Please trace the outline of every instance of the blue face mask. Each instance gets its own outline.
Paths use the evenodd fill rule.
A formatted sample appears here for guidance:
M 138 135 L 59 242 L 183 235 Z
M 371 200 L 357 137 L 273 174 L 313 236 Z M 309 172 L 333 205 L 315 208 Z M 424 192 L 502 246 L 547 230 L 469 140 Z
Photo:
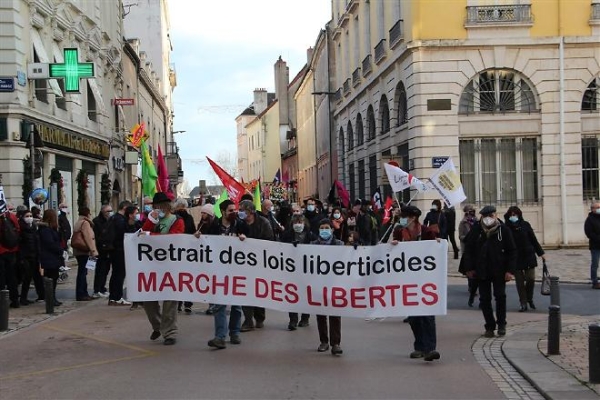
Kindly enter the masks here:
M 241 220 L 245 220 L 247 216 L 247 213 L 244 211 L 240 211 L 238 212 L 238 216 Z
M 312 205 L 307 205 L 307 211 L 311 212 L 315 211 L 315 206 L 311 204 Z
M 330 229 L 320 229 L 319 231 L 319 235 L 321 239 L 325 240 L 329 240 L 331 238 L 332 234 L 332 230 Z
M 163 211 L 159 211 L 158 214 L 159 219 L 163 219 L 165 217 L 166 213 Z
M 398 222 L 401 227 L 406 227 L 408 224 L 408 218 L 400 218 Z
M 139 214 L 136 214 L 134 218 L 135 220 L 136 221 L 140 221 L 141 217 L 142 216 L 138 213 Z
M 146 204 L 148 205 L 144 205 L 144 210 L 146 213 L 150 213 L 153 210 L 152 205 Z
M 519 220 L 518 216 L 511 216 L 510 218 L 509 216 L 509 221 L 513 223 L 519 222 L 517 221 Z

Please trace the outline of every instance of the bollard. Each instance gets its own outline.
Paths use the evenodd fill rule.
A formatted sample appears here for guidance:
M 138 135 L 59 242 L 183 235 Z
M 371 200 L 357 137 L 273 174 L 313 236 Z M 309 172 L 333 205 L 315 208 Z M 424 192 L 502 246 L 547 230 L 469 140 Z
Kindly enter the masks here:
M 53 280 L 49 278 L 45 277 L 44 278 L 45 301 L 46 313 L 49 314 L 53 314 L 54 312 L 54 301 L 55 303 L 54 293 Z
M 552 305 L 549 308 L 548 331 L 548 336 L 547 355 L 559 355 L 560 353 L 560 306 Z
M 596 384 L 600 384 L 600 324 L 590 324 L 589 327 L 589 383 Z
M 1 290 L 0 293 L 0 331 L 4 331 L 8 330 L 9 310 L 9 290 Z
M 560 295 L 559 276 L 550 276 L 550 305 L 560 306 Z M 560 312 L 558 322 L 560 328 L 560 332 L 562 332 L 562 322 Z

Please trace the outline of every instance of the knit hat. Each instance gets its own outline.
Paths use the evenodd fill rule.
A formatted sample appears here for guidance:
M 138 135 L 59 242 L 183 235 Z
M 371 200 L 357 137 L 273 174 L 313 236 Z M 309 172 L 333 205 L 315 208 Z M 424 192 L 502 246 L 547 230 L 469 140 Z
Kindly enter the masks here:
M 212 217 L 214 217 L 215 213 L 214 212 L 214 206 L 210 204 L 205 204 L 200 208 L 200 212 L 203 213 L 205 213 Z

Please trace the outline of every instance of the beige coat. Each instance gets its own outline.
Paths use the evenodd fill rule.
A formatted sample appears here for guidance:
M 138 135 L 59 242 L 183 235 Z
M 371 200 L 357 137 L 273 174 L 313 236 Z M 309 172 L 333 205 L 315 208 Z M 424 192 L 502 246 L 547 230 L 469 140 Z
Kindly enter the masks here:
M 73 254 L 76 256 L 86 255 L 97 256 L 98 254 L 96 245 L 95 240 L 95 236 L 93 228 L 93 223 L 91 219 L 83 216 L 79 216 L 79 219 L 75 223 L 73 232 L 82 231 L 84 239 L 90 250 L 88 253 L 75 249 L 73 249 Z

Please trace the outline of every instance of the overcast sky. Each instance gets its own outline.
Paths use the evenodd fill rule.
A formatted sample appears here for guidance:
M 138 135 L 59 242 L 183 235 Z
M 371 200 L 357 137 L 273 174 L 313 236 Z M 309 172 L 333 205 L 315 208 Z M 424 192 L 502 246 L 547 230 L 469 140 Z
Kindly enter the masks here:
M 211 1 L 169 0 L 169 7 L 173 48 L 172 58 L 177 74 L 177 86 L 174 92 L 174 129 L 187 131 L 176 135 L 186 179 L 191 188 L 197 186 L 200 179 L 205 179 L 210 186 L 214 178 L 205 160 L 207 156 L 217 161 L 221 154 L 229 155 L 232 160 L 237 160 L 235 117 L 253 101 L 254 88 L 265 87 L 270 93 L 274 91 L 273 65 L 280 55 L 288 63 L 291 81 L 306 62 L 306 50 L 314 44 L 319 32 L 331 17 L 331 0 L 304 0 L 300 1 L 280 0 L 227 0 Z

